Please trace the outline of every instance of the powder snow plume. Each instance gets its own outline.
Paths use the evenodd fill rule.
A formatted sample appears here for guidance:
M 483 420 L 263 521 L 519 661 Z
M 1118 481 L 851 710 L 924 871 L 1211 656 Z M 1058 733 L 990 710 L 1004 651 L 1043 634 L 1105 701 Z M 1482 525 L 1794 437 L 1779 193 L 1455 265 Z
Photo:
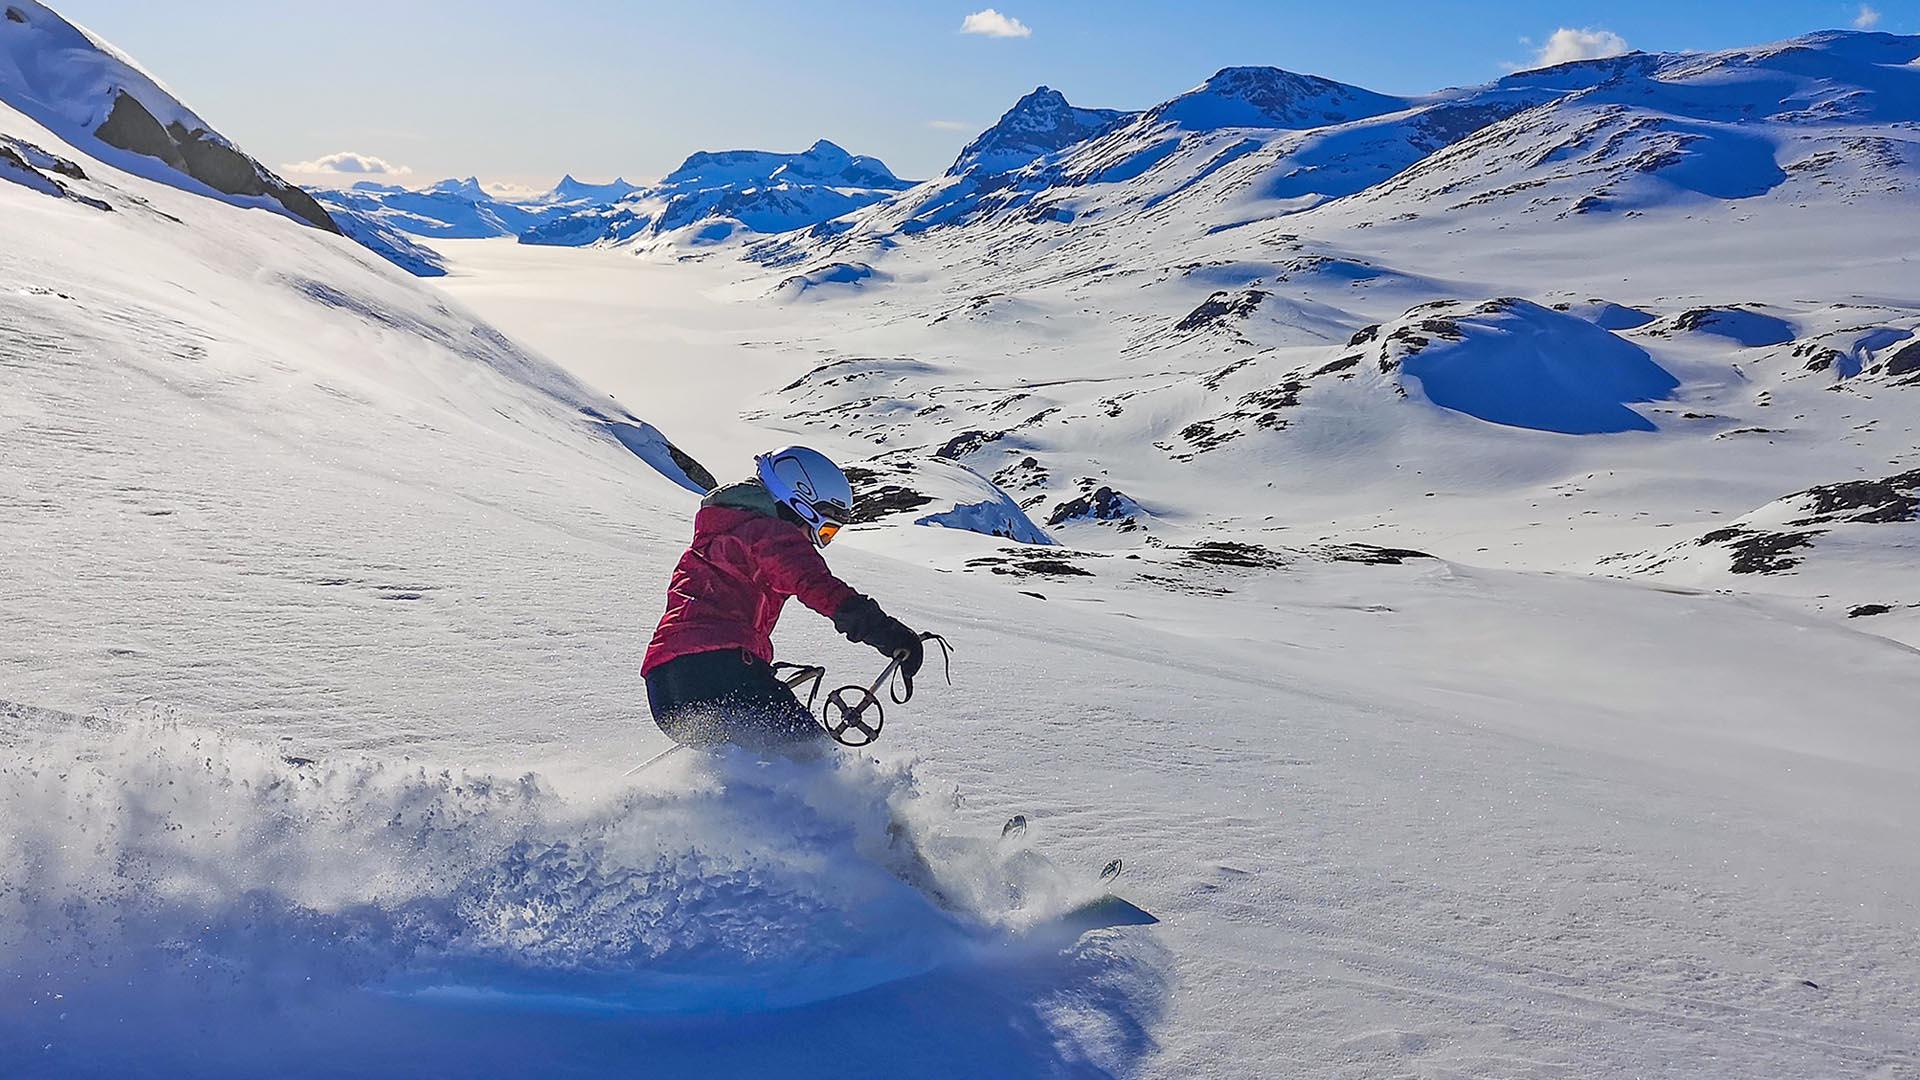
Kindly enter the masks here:
M 989 1052 L 1007 1056 L 995 1075 L 1108 1075 L 1139 1050 L 1164 989 L 1163 959 L 1099 933 L 1063 948 L 1009 949 L 1020 920 L 1075 899 L 1057 871 L 940 834 L 941 800 L 919 795 L 909 771 L 850 758 L 827 767 L 700 759 L 652 769 L 645 788 L 565 798 L 536 776 L 494 777 L 368 758 L 293 764 L 266 747 L 161 723 L 59 734 L 9 755 L 0 777 L 0 1054 L 9 1075 L 417 1075 L 423 1064 L 461 1076 L 598 1074 L 642 1037 L 664 1062 L 784 1063 L 787 1074 L 830 1075 L 842 1037 L 922 1073 L 963 1075 L 979 1067 L 978 1036 L 1010 1026 L 1023 1034 Z M 963 915 L 943 910 L 887 870 L 896 819 L 943 862 L 942 885 Z M 711 1039 L 720 1017 L 764 1012 L 765 1039 Z M 950 1031 L 906 1037 L 902 1014 L 935 1007 L 954 1014 Z

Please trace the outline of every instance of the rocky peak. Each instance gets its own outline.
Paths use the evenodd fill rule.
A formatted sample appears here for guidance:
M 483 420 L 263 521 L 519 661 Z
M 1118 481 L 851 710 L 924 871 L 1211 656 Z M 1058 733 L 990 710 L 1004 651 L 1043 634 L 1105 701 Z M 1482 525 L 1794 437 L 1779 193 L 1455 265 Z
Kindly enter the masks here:
M 451 178 L 433 184 L 426 190 L 431 193 L 456 196 L 474 202 L 484 201 L 491 199 L 475 176 L 463 180 Z
M 1063 94 L 1043 84 L 1017 101 L 995 124 L 965 147 L 948 173 L 955 175 L 970 171 L 991 174 L 1017 169 L 1039 157 L 1093 137 L 1134 115 L 1120 110 L 1079 108 L 1071 105 Z
M 831 141 L 821 139 L 799 154 L 754 150 L 703 151 L 690 155 L 681 166 L 662 180 L 662 188 L 717 188 L 779 183 L 898 189 L 910 186 L 895 176 L 879 158 L 852 154 Z
M 608 183 L 598 184 L 581 181 L 569 173 L 562 178 L 547 197 L 550 202 L 569 202 L 586 200 L 615 201 L 641 189 L 619 177 Z
M 1306 129 L 1351 121 L 1402 109 L 1411 104 L 1405 100 L 1326 79 L 1270 67 L 1228 67 L 1220 70 L 1199 86 L 1150 111 L 1150 120 L 1170 122 L 1193 131 L 1232 127 Z

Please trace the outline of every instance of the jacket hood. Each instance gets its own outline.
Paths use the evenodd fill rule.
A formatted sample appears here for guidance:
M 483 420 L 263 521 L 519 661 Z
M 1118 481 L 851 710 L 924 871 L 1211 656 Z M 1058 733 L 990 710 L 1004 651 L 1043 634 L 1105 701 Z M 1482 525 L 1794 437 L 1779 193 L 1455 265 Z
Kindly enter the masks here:
M 702 507 L 722 507 L 741 510 L 785 521 L 803 527 L 790 510 L 776 501 L 771 494 L 758 479 L 748 479 L 718 488 L 707 495 L 702 502 Z

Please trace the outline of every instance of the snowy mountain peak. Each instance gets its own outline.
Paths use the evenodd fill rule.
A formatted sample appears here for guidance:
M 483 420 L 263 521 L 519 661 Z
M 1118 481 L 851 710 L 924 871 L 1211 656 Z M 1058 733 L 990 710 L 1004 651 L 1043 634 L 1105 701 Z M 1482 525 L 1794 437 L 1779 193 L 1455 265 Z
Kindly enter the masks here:
M 1148 122 L 1169 122 L 1190 130 L 1207 131 L 1231 127 L 1311 129 L 1406 109 L 1410 101 L 1322 78 L 1269 67 L 1231 67 L 1222 69 L 1199 86 L 1148 112 Z
M 659 185 L 677 188 L 731 186 L 755 182 L 798 181 L 813 183 L 839 182 L 849 186 L 902 188 L 907 187 L 878 158 L 854 155 L 824 138 L 798 154 L 756 150 L 701 151 L 691 155 Z
M 879 158 L 855 154 L 823 138 L 797 154 L 757 150 L 704 151 L 693 154 L 657 185 L 631 190 L 614 202 L 583 206 L 520 233 L 522 243 L 565 246 L 642 243 L 670 236 L 669 245 L 712 246 L 744 235 L 783 233 L 813 226 L 864 207 L 914 185 L 897 177 Z
M 329 231 L 339 231 L 335 222 L 306 192 L 284 181 L 217 132 L 124 54 L 34 0 L 9 0 L 0 19 L 0 99 L 77 147 L 110 164 L 147 179 L 221 197 L 234 204 L 274 209 Z
M 947 173 L 957 175 L 971 171 L 987 175 L 1005 172 L 1026 165 L 1037 158 L 1095 136 L 1119 122 L 1136 115 L 1119 110 L 1078 108 L 1070 104 L 1063 94 L 1043 84 L 1017 101 L 994 125 L 966 146 Z
M 436 183 L 425 189 L 430 193 L 456 196 L 475 202 L 488 200 L 490 197 L 475 176 L 462 179 L 449 178 Z
M 614 202 L 640 189 L 638 185 L 630 184 L 622 178 L 616 178 L 609 183 L 597 184 L 580 181 L 571 174 L 567 174 L 559 182 L 541 201 L 556 203 L 585 201 Z

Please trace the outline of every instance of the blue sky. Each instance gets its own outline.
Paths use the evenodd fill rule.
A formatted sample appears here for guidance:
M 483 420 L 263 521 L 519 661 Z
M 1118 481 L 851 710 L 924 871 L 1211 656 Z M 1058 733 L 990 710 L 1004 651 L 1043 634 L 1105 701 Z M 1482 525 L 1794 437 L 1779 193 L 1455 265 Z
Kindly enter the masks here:
M 470 173 L 492 182 L 547 186 L 564 171 L 594 179 L 658 177 L 694 150 L 742 147 L 797 150 L 823 136 L 916 178 L 940 172 L 964 143 L 1036 84 L 1052 85 L 1080 105 L 1137 108 L 1167 99 L 1223 66 L 1264 63 L 1403 94 L 1482 82 L 1533 59 L 1561 29 L 1561 48 L 1713 49 L 1761 43 L 1818 29 L 1870 23 L 1883 32 L 1920 33 L 1920 0 L 1879 0 L 1868 6 L 1824 0 L 1613 0 L 1591 3 L 1229 0 L 995 0 L 991 3 L 710 0 L 697 4 L 611 0 L 335 0 L 292 8 L 249 0 L 53 0 L 59 10 L 130 52 L 214 125 L 272 166 L 315 161 L 341 151 L 383 159 L 411 183 Z

